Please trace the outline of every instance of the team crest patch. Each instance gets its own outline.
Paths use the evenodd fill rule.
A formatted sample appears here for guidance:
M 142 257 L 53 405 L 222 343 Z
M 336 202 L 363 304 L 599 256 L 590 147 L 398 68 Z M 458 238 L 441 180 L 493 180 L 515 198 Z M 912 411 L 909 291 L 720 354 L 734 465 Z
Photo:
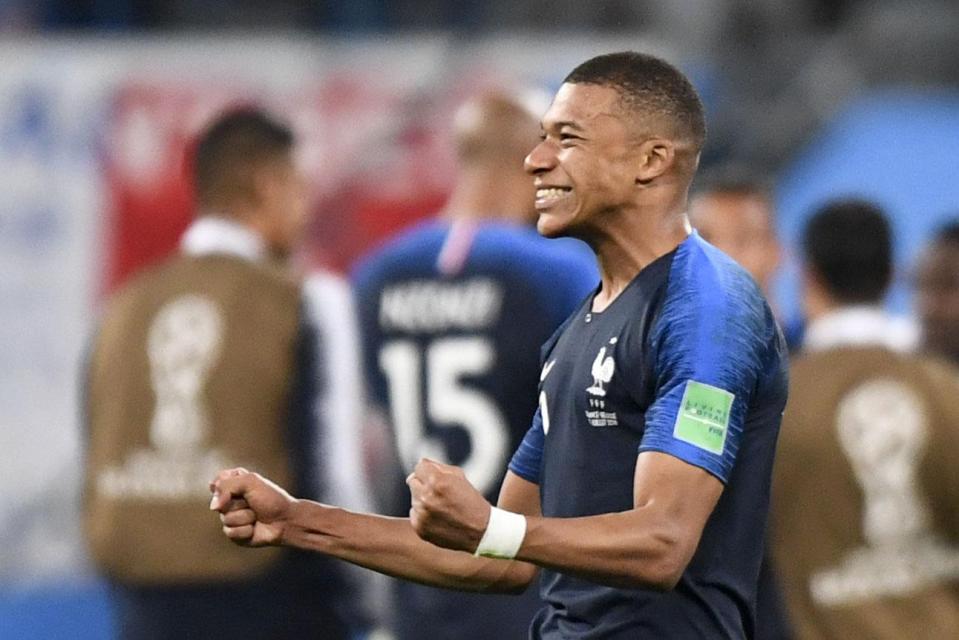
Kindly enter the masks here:
M 598 397 L 605 397 L 606 393 L 605 387 L 611 380 L 615 370 L 615 362 L 612 356 L 607 356 L 607 346 L 603 346 L 599 351 L 595 359 L 592 364 L 591 373 L 593 380 L 592 384 L 586 389 L 590 395 Z M 609 344 L 612 345 L 617 342 L 617 338 L 610 339 Z
M 728 428 L 732 405 L 735 395 L 723 389 L 689 379 L 686 384 L 673 432 L 674 437 L 718 456 L 723 453 Z
M 617 343 L 619 337 L 613 337 L 608 341 L 608 345 L 601 347 L 591 366 L 592 383 L 586 390 L 589 395 L 589 409 L 585 413 L 590 426 L 600 427 L 618 426 L 618 417 L 615 411 L 607 410 L 606 403 L 607 386 L 612 379 L 615 369 L 615 362 L 612 355 L 606 355 L 613 350 L 607 348 Z

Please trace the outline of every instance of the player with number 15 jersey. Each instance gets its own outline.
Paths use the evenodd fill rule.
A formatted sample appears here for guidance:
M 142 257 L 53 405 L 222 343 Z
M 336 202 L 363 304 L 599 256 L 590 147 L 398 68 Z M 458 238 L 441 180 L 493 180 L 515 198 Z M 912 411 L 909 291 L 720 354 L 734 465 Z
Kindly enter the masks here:
M 408 471 L 423 456 L 463 466 L 467 476 L 482 493 L 495 502 L 505 464 L 524 436 L 535 409 L 539 367 L 539 348 L 599 281 L 595 265 L 587 249 L 573 240 L 543 240 L 532 228 L 500 223 L 428 223 L 403 236 L 366 261 L 357 271 L 356 286 L 370 392 L 375 403 L 387 410 L 401 464 Z M 397 511 L 403 515 L 409 509 L 407 495 Z M 448 263 L 452 251 L 461 255 L 455 266 Z
M 384 409 L 390 423 L 403 474 L 408 473 L 422 456 L 462 466 L 469 480 L 490 500 L 495 503 L 506 465 L 525 434 L 536 408 L 536 390 L 539 379 L 539 348 L 599 281 L 595 261 L 586 247 L 573 239 L 547 240 L 525 225 L 464 220 L 428 223 L 408 232 L 363 262 L 354 275 L 364 350 L 365 367 L 372 401 Z M 506 600 L 513 609 L 521 608 L 510 596 L 478 596 L 404 584 L 403 590 L 431 594 L 430 608 L 450 608 L 448 616 L 437 610 L 432 625 L 450 623 L 457 637 L 478 638 L 477 633 L 495 633 L 489 619 L 497 600 Z M 410 506 L 402 477 L 397 477 L 394 515 L 406 515 Z M 471 611 L 486 617 L 479 625 L 467 623 Z M 525 632 L 531 615 L 528 611 L 516 624 Z M 448 637 L 433 627 L 433 637 Z M 416 605 L 408 601 L 402 605 L 405 611 Z M 471 602 L 468 613 L 461 604 Z

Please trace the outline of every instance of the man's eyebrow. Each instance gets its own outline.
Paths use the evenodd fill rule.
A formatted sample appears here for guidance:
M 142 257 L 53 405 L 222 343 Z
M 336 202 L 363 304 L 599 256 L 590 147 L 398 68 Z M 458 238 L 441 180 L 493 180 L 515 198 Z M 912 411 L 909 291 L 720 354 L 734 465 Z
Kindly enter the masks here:
M 565 128 L 569 128 L 580 132 L 584 131 L 583 127 L 572 121 L 558 121 L 554 122 L 545 122 L 541 123 L 541 129 L 546 130 L 544 129 L 550 128 L 559 130 Z

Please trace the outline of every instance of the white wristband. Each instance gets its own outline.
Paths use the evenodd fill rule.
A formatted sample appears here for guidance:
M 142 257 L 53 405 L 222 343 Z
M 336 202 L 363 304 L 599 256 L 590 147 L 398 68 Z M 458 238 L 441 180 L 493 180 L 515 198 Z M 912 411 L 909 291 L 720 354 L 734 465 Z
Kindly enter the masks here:
M 514 558 L 519 551 L 526 534 L 527 520 L 523 515 L 492 507 L 488 523 L 486 529 L 474 555 L 493 558 L 510 559 Z

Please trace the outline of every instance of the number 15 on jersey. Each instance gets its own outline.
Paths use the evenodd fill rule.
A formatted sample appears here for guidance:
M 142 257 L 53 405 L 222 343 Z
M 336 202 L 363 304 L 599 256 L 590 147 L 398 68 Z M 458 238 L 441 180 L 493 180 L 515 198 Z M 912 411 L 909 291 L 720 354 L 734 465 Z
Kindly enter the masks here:
M 380 349 L 379 364 L 387 379 L 390 413 L 400 457 L 407 470 L 411 469 L 421 457 L 428 457 L 449 464 L 449 456 L 437 429 L 463 429 L 468 436 L 470 449 L 468 456 L 460 462 L 466 476 L 481 493 L 488 494 L 502 475 L 509 444 L 508 428 L 502 413 L 488 393 L 469 385 L 464 378 L 490 375 L 496 360 L 496 354 L 490 339 L 475 336 L 439 338 L 428 343 L 425 348 L 413 341 L 401 339 L 388 342 Z

